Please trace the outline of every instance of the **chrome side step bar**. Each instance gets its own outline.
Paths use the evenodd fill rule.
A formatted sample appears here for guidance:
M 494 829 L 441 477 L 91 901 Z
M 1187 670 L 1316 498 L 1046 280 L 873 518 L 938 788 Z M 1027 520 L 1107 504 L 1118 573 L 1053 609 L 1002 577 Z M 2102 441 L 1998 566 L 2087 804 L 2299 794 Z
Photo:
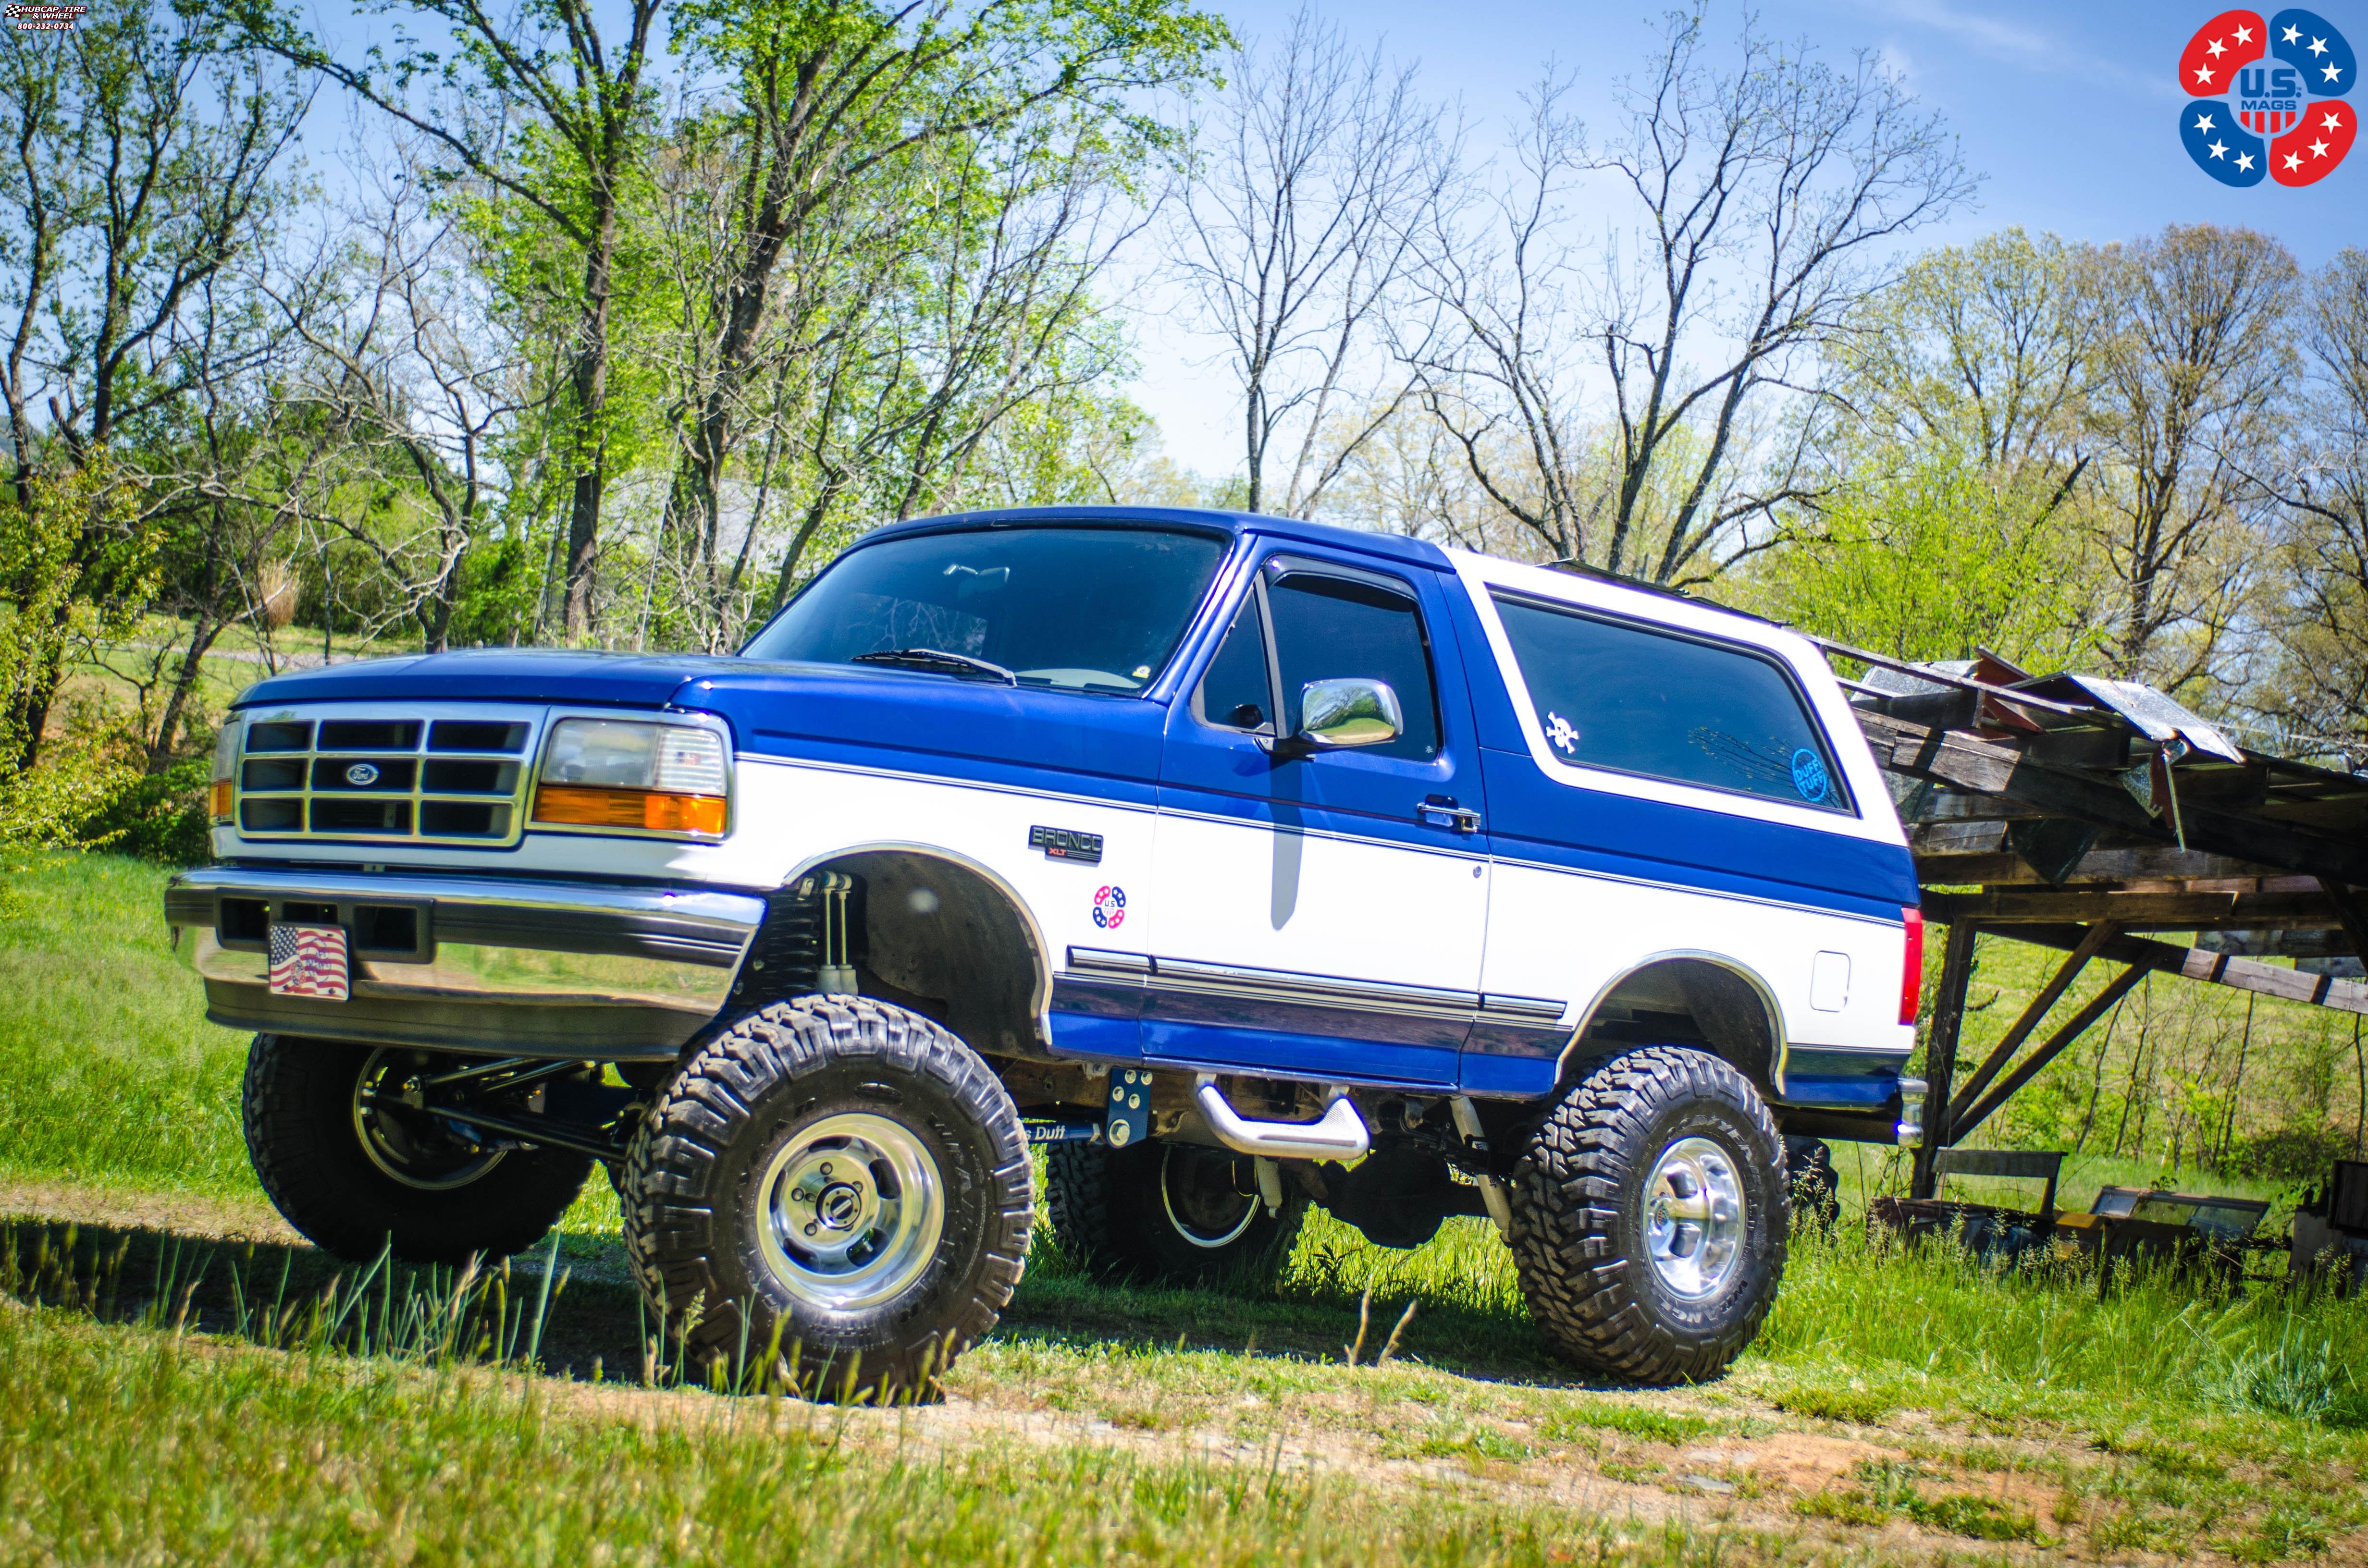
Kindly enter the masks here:
M 1212 1074 L 1201 1074 L 1196 1077 L 1195 1100 L 1214 1136 L 1224 1145 L 1239 1153 L 1269 1159 L 1356 1160 L 1369 1152 L 1371 1142 L 1367 1124 L 1341 1085 L 1329 1090 L 1329 1103 L 1323 1118 L 1311 1123 L 1252 1120 L 1242 1118 L 1228 1103 Z

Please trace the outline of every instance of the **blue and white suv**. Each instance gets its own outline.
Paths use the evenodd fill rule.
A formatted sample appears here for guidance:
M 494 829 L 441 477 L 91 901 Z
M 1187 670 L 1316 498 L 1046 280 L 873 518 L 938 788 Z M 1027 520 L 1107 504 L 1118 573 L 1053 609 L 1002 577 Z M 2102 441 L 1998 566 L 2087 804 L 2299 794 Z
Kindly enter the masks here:
M 916 1390 L 995 1321 L 1023 1271 L 1042 1143 L 1051 1223 L 1069 1255 L 1136 1276 L 1189 1279 L 1278 1268 L 1311 1201 L 1389 1245 L 1419 1245 L 1449 1214 L 1488 1215 L 1507 1237 L 1541 1330 L 1583 1364 L 1648 1381 L 1706 1377 L 1748 1342 L 1778 1287 L 1798 1173 L 1816 1176 L 1824 1137 L 1910 1138 L 1920 1085 L 1907 1078 L 1919 967 L 1918 888 L 1890 799 L 1836 680 L 1810 643 L 1769 623 L 1606 580 L 1291 520 L 1194 511 L 1074 508 L 961 515 L 879 528 L 825 568 L 735 657 L 482 651 L 347 665 L 253 687 L 223 729 L 212 802 L 217 865 L 176 879 L 166 897 L 220 1023 L 257 1030 L 244 1096 L 247 1137 L 265 1186 L 292 1224 L 335 1253 L 435 1259 L 520 1249 L 551 1225 L 598 1161 L 609 1165 L 643 1288 L 711 1356 L 789 1355 L 830 1389 Z

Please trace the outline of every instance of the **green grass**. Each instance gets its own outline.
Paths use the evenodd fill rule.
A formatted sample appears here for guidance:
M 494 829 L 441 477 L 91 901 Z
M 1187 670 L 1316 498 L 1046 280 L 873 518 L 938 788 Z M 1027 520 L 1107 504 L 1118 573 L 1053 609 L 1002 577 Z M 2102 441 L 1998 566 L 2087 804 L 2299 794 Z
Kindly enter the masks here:
M 1703 1544 L 1693 1532 L 1530 1508 L 1383 1494 L 1320 1473 L 1069 1445 L 985 1445 L 951 1451 L 899 1441 L 894 1416 L 829 1413 L 768 1400 L 649 1404 L 647 1424 L 567 1402 L 537 1382 L 312 1356 L 204 1354 L 174 1335 L 80 1327 L 46 1314 L 0 1309 L 0 1556 L 15 1561 L 423 1562 L 1076 1564 L 1161 1562 L 1231 1564 L 1542 1563 L 1577 1561 L 1697 1562 Z
M 306 1251 L 190 1246 L 165 1226 L 9 1231 L 0 1293 L 46 1304 L 0 1308 L 0 1560 L 387 1558 L 572 1561 L 606 1540 L 615 1561 L 942 1561 L 1501 1562 L 1929 1555 L 2054 1545 L 2086 1557 L 2158 1553 L 2260 1562 L 2362 1555 L 2368 1503 L 2368 1304 L 2129 1273 L 2105 1293 L 2075 1269 L 2003 1272 L 1941 1248 L 1901 1255 L 1847 1221 L 1831 1238 L 1804 1233 L 1768 1326 L 1730 1375 L 1703 1389 L 1656 1392 L 1590 1383 L 1544 1351 L 1521 1304 L 1508 1255 L 1484 1221 L 1455 1220 L 1417 1251 L 1383 1249 L 1317 1213 L 1281 1278 L 1262 1288 L 1186 1291 L 1121 1287 L 1083 1276 L 1043 1236 L 1003 1326 L 952 1369 L 949 1389 L 984 1425 L 972 1436 L 915 1437 L 907 1418 L 618 1388 L 667 1376 L 619 1267 L 614 1200 L 598 1179 L 566 1221 L 556 1259 L 573 1273 L 530 1358 L 533 1261 L 471 1281 L 391 1270 L 364 1283 Z M 156 869 L 103 857 L 15 856 L 0 890 L 0 1178 L 259 1203 L 235 1124 L 245 1040 L 203 1023 L 199 986 L 165 949 Z M 1813 1480 L 1766 1469 L 1810 1437 L 1857 1457 Z M 1898 1175 L 1839 1147 L 1848 1211 Z M 1369 1301 L 1365 1364 L 1409 1303 L 1416 1311 L 1389 1365 L 1344 1365 Z M 1665 1531 L 1633 1499 L 1667 1498 L 1691 1523 Z M 469 1369 L 507 1356 L 575 1381 Z M 2152 1179 L 2157 1172 L 2089 1162 L 2082 1180 Z M 1571 1483 L 1592 1489 L 1583 1507 L 1524 1501 Z

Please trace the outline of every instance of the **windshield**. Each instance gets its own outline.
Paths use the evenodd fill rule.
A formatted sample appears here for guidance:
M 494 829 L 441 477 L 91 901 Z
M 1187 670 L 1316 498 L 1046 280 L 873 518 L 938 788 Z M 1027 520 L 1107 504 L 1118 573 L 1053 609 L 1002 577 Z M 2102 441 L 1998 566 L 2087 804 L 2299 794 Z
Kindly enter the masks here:
M 1223 538 L 1144 529 L 1041 527 L 954 531 L 902 537 L 850 551 L 822 573 L 743 650 L 750 658 L 827 663 L 882 662 L 880 655 L 926 651 L 1007 670 L 1019 684 L 1114 694 L 1139 692 L 1158 676 L 1184 632 L 1227 548 Z M 953 661 L 933 665 L 915 657 L 909 666 L 963 673 Z

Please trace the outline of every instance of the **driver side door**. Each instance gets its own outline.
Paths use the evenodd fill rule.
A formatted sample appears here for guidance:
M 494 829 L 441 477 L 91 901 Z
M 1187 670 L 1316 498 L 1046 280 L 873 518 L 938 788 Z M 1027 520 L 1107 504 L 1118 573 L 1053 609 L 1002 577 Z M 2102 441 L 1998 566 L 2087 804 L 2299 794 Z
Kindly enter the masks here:
M 1269 554 L 1243 592 L 1231 625 L 1186 699 L 1173 704 L 1164 739 L 1153 887 L 1159 910 L 1141 1028 L 1145 1059 L 1312 1076 L 1453 1083 L 1461 1047 L 1476 1007 L 1489 878 L 1470 708 L 1439 584 L 1429 573 L 1334 558 L 1293 546 Z M 1395 692 L 1406 722 L 1395 741 L 1358 749 L 1292 754 L 1302 689 L 1312 680 L 1377 677 Z

